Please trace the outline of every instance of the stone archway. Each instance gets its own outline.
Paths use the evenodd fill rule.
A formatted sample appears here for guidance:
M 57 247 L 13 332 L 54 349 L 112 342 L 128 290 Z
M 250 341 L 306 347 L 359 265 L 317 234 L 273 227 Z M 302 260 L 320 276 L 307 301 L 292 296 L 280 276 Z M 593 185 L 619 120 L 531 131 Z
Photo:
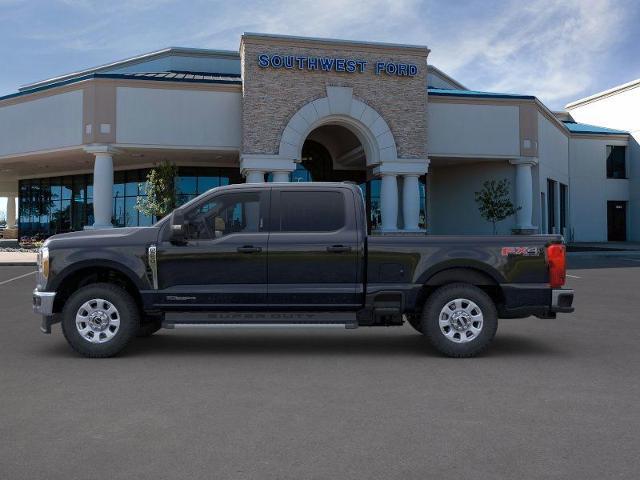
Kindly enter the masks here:
M 241 155 L 240 164 L 242 174 L 252 183 L 264 181 L 265 172 L 272 172 L 274 181 L 278 182 L 287 181 L 297 162 L 300 162 L 303 146 L 310 133 L 322 126 L 337 125 L 346 128 L 358 138 L 364 150 L 367 168 L 372 168 L 373 174 L 381 180 L 380 205 L 382 224 L 382 231 L 419 231 L 418 222 L 420 207 L 420 196 L 418 178 L 427 172 L 429 161 L 425 158 L 399 158 L 395 138 L 384 118 L 375 110 L 362 101 L 353 97 L 353 89 L 349 87 L 326 86 L 327 96 L 311 101 L 298 110 L 289 120 L 282 132 L 277 154 L 246 153 Z M 402 199 L 399 198 L 399 179 L 401 180 Z
M 397 150 L 395 140 L 387 123 L 381 115 L 365 103 L 353 97 L 352 87 L 345 87 L 327 86 L 327 96 L 307 103 L 293 115 L 284 129 L 281 137 L 278 154 L 282 158 L 290 159 L 296 162 L 300 161 L 304 141 L 312 131 L 324 125 L 338 125 L 349 129 L 358 139 L 362 145 L 365 152 L 367 166 L 373 166 L 388 162 L 397 161 Z

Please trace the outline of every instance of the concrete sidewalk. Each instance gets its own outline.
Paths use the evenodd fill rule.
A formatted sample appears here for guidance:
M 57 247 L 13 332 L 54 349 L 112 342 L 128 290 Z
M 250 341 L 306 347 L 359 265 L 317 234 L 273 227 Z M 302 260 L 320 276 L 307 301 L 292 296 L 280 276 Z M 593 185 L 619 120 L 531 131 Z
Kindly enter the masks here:
M 575 252 L 602 251 L 640 251 L 640 242 L 572 242 L 568 244 L 569 251 L 573 250 Z
M 0 266 L 35 266 L 36 264 L 37 252 L 0 252 Z

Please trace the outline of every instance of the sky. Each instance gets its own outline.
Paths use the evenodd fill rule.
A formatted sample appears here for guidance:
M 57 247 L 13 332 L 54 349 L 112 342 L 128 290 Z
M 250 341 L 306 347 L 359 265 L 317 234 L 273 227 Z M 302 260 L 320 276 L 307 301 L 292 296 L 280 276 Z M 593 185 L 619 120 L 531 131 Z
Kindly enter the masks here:
M 470 89 L 535 95 L 551 109 L 560 109 L 568 102 L 640 77 L 638 49 L 640 42 L 640 2 L 636 0 L 421 1 L 413 0 L 262 0 L 258 1 L 174 0 L 0 0 L 0 95 L 15 92 L 20 85 L 170 46 L 178 46 L 238 50 L 240 35 L 246 31 L 426 45 L 432 50 L 428 61 L 455 78 Z
M 171 46 L 237 50 L 242 32 L 258 32 L 426 45 L 432 50 L 427 61 L 454 77 L 469 89 L 535 95 L 552 110 L 560 109 L 568 102 L 635 79 L 640 78 L 640 0 L 503 0 L 499 1 L 337 0 L 261 0 L 257 1 L 175 0 L 0 0 L 0 95 L 12 93 L 21 85 Z

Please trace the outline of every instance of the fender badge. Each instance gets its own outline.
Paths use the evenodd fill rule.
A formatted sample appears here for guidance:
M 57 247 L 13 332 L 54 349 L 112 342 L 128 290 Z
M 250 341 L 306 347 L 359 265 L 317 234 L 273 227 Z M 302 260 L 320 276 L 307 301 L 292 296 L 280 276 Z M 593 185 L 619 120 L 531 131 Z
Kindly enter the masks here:
M 537 247 L 502 247 L 501 252 L 501 256 L 540 256 L 541 249 Z

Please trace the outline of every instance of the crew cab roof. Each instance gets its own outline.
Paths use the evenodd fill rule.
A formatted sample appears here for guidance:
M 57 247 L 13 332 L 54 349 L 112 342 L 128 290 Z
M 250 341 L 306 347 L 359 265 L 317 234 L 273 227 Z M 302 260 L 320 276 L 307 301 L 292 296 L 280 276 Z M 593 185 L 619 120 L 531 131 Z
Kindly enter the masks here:
M 279 188 L 300 188 L 302 187 L 312 189 L 324 189 L 328 187 L 337 187 L 348 188 L 354 190 L 359 188 L 355 183 L 349 182 L 265 182 L 263 183 L 244 183 L 227 185 L 219 187 L 215 187 L 217 191 L 224 190 L 240 190 L 248 188 L 254 188 L 258 187 L 269 188 L 276 186 Z

